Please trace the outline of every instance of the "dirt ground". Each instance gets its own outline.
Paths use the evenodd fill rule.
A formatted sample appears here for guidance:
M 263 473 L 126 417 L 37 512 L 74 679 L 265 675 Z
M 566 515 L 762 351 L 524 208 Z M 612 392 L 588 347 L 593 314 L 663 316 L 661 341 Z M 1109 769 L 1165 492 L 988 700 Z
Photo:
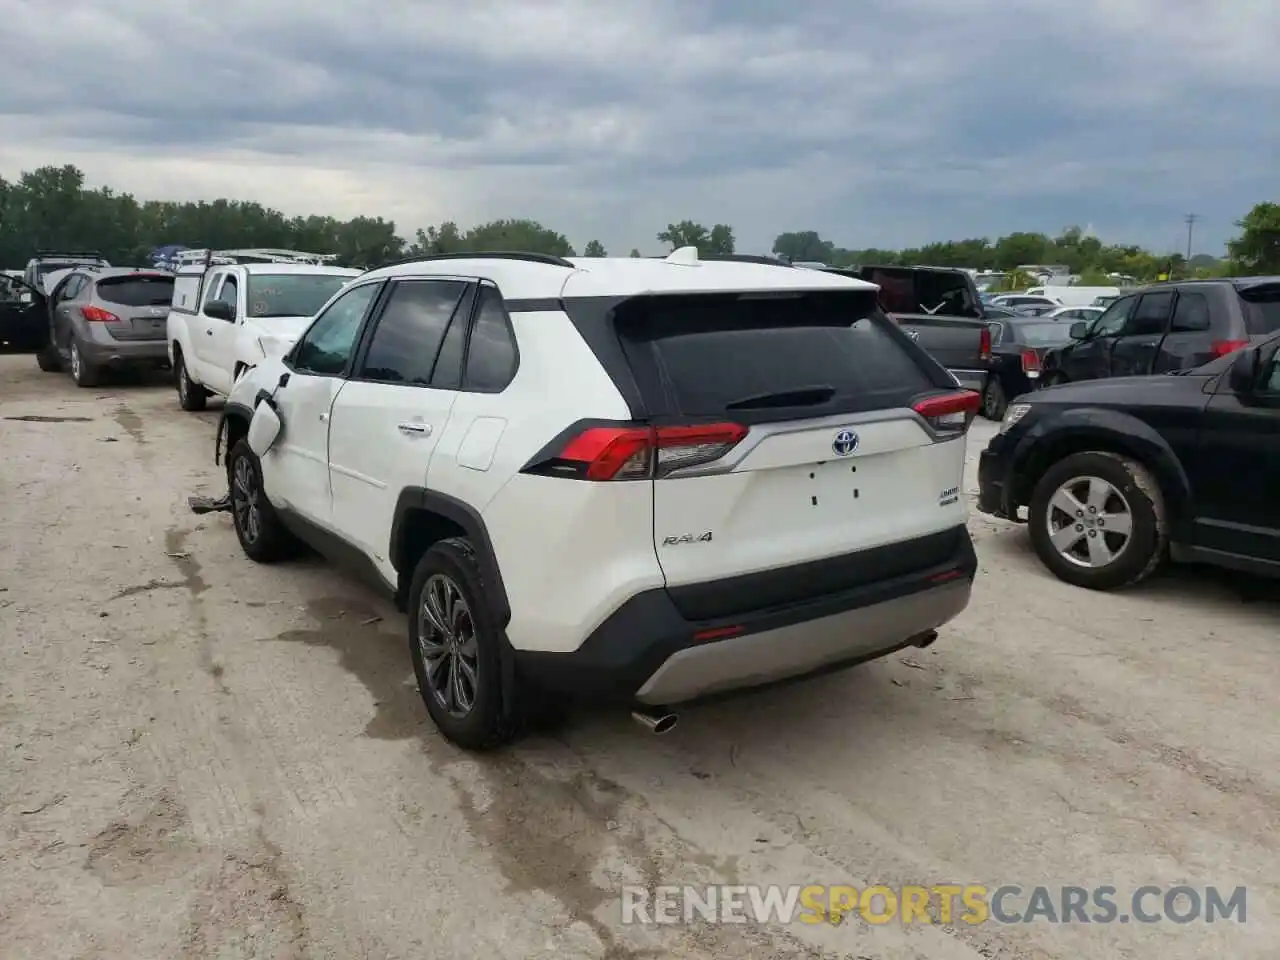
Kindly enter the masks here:
M 84 391 L 25 356 L 0 357 L 0 957 L 7 958 L 453 958 L 842 957 L 878 960 L 1275 957 L 1280 928 L 1272 912 L 1280 887 L 1280 715 L 1277 711 L 1280 604 L 1238 596 L 1229 577 L 1183 570 L 1126 595 L 1096 596 L 1054 581 L 1032 557 L 1024 530 L 974 515 L 981 572 L 971 606 L 932 647 L 816 681 L 685 712 L 675 733 L 657 739 L 620 714 L 589 714 L 493 757 L 474 759 L 445 744 L 430 725 L 413 685 L 402 616 L 317 559 L 268 569 L 243 559 L 226 516 L 193 517 L 186 496 L 224 491 L 212 458 L 215 413 L 184 414 L 167 385 L 123 383 Z M 899 884 L 941 882 L 1133 888 L 1143 884 L 1248 887 L 1247 921 L 1208 924 L 822 925 L 622 925 L 621 883 Z M 993 429 L 980 421 L 970 441 L 971 462 Z

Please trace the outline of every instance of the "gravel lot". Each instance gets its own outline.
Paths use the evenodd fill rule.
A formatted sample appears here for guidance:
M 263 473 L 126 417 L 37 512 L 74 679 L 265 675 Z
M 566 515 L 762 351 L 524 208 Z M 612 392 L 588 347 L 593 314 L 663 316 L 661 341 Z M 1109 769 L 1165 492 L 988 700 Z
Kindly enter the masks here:
M 197 518 L 186 509 L 186 495 L 224 491 L 211 457 L 215 413 L 183 414 L 167 385 L 123 384 L 82 391 L 23 356 L 0 356 L 0 956 L 7 958 L 607 958 L 673 957 L 1028 958 L 1275 958 L 1280 928 L 1271 910 L 1280 889 L 1280 716 L 1277 710 L 1280 604 L 1241 598 L 1225 576 L 1179 571 L 1128 595 L 1095 596 L 1054 581 L 1033 558 L 1023 530 L 974 515 L 981 571 L 972 605 L 933 648 L 800 685 L 686 712 L 674 734 L 654 739 L 624 716 L 591 714 L 492 758 L 470 759 L 437 737 L 412 685 L 402 616 L 317 559 L 267 570 L 243 559 L 226 516 Z M 1100 885 L 1248 885 L 1247 923 L 904 926 L 900 924 L 622 926 L 618 890 L 621 882 Z M 993 427 L 980 421 L 970 441 L 970 496 L 977 455 Z

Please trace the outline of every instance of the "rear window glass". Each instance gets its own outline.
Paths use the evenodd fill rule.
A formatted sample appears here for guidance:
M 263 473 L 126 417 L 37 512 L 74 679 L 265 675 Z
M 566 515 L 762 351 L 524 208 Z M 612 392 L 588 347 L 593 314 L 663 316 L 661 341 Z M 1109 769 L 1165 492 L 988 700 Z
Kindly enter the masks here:
M 1240 290 L 1240 294 L 1247 330 L 1250 335 L 1262 335 L 1280 331 L 1280 283 Z
M 127 306 L 170 306 L 173 297 L 174 277 L 139 275 L 130 277 L 108 278 L 97 281 L 96 288 L 97 295 L 101 300 L 115 304 Z
M 255 318 L 288 317 L 311 317 L 353 277 L 342 275 L 301 273 L 277 274 L 255 274 L 248 276 L 248 316 Z
M 1046 346 L 1065 343 L 1070 339 L 1068 332 L 1071 325 L 1056 321 L 1055 322 L 1020 324 L 1017 325 L 1020 342 L 1033 346 Z
M 746 416 L 759 420 L 774 414 L 793 418 L 905 406 L 918 394 L 944 385 L 932 379 L 927 358 L 901 336 L 876 308 L 874 292 L 825 292 L 794 295 L 721 295 L 646 297 L 623 305 L 618 312 L 618 330 L 632 345 L 630 352 L 640 359 L 636 375 L 646 393 L 661 399 L 654 408 L 691 417 Z

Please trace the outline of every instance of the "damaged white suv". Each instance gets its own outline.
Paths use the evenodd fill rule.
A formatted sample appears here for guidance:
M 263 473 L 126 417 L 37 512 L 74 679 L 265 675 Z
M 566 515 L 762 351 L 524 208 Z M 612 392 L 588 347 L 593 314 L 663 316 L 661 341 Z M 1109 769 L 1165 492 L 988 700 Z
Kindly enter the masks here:
M 445 737 L 469 749 L 495 746 L 511 736 L 534 690 L 541 702 L 571 696 L 625 704 L 659 733 L 675 723 L 674 705 L 875 658 L 909 645 L 926 646 L 968 603 L 976 562 L 961 496 L 965 435 L 979 402 L 877 310 L 875 286 L 849 278 L 744 258 L 702 260 L 688 247 L 664 259 L 568 259 L 528 254 L 474 254 L 416 259 L 365 273 L 331 299 L 289 352 L 250 371 L 234 389 L 218 433 L 227 464 L 235 528 L 246 555 L 262 563 L 286 557 L 301 541 L 352 566 L 408 608 L 409 651 L 427 709 Z

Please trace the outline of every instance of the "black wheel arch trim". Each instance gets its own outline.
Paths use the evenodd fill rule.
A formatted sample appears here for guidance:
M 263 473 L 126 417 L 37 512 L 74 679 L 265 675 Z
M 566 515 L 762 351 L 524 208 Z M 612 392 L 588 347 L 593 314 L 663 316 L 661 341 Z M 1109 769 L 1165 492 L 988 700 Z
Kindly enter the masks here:
M 1182 520 L 1190 509 L 1192 497 L 1190 482 L 1178 457 L 1160 434 L 1145 422 L 1124 412 L 1101 408 L 1081 407 L 1064 410 L 1034 423 L 1020 439 L 1013 453 L 1008 475 L 1013 482 L 1006 492 L 1006 498 L 1012 506 L 1029 504 L 1034 484 L 1027 478 L 1034 477 L 1036 482 L 1051 465 L 1050 452 L 1054 446 L 1066 441 L 1079 452 L 1089 447 L 1079 445 L 1080 441 L 1097 440 L 1099 450 L 1126 454 L 1145 465 L 1156 477 L 1172 518 Z
M 215 455 L 214 459 L 215 465 L 222 465 L 222 453 L 223 440 L 227 433 L 229 421 L 234 420 L 241 420 L 247 429 L 253 418 L 253 410 L 241 403 L 227 400 L 221 412 L 215 433 Z M 229 458 L 230 449 L 228 444 L 227 454 Z
M 468 504 L 446 494 L 420 487 L 406 487 L 401 492 L 396 503 L 391 530 L 388 555 L 394 568 L 402 575 L 410 575 L 412 570 L 402 569 L 406 520 L 415 512 L 434 513 L 458 525 L 472 543 L 489 587 L 491 610 L 500 628 L 504 629 L 510 620 L 511 609 L 494 548 L 485 523 L 478 511 Z

